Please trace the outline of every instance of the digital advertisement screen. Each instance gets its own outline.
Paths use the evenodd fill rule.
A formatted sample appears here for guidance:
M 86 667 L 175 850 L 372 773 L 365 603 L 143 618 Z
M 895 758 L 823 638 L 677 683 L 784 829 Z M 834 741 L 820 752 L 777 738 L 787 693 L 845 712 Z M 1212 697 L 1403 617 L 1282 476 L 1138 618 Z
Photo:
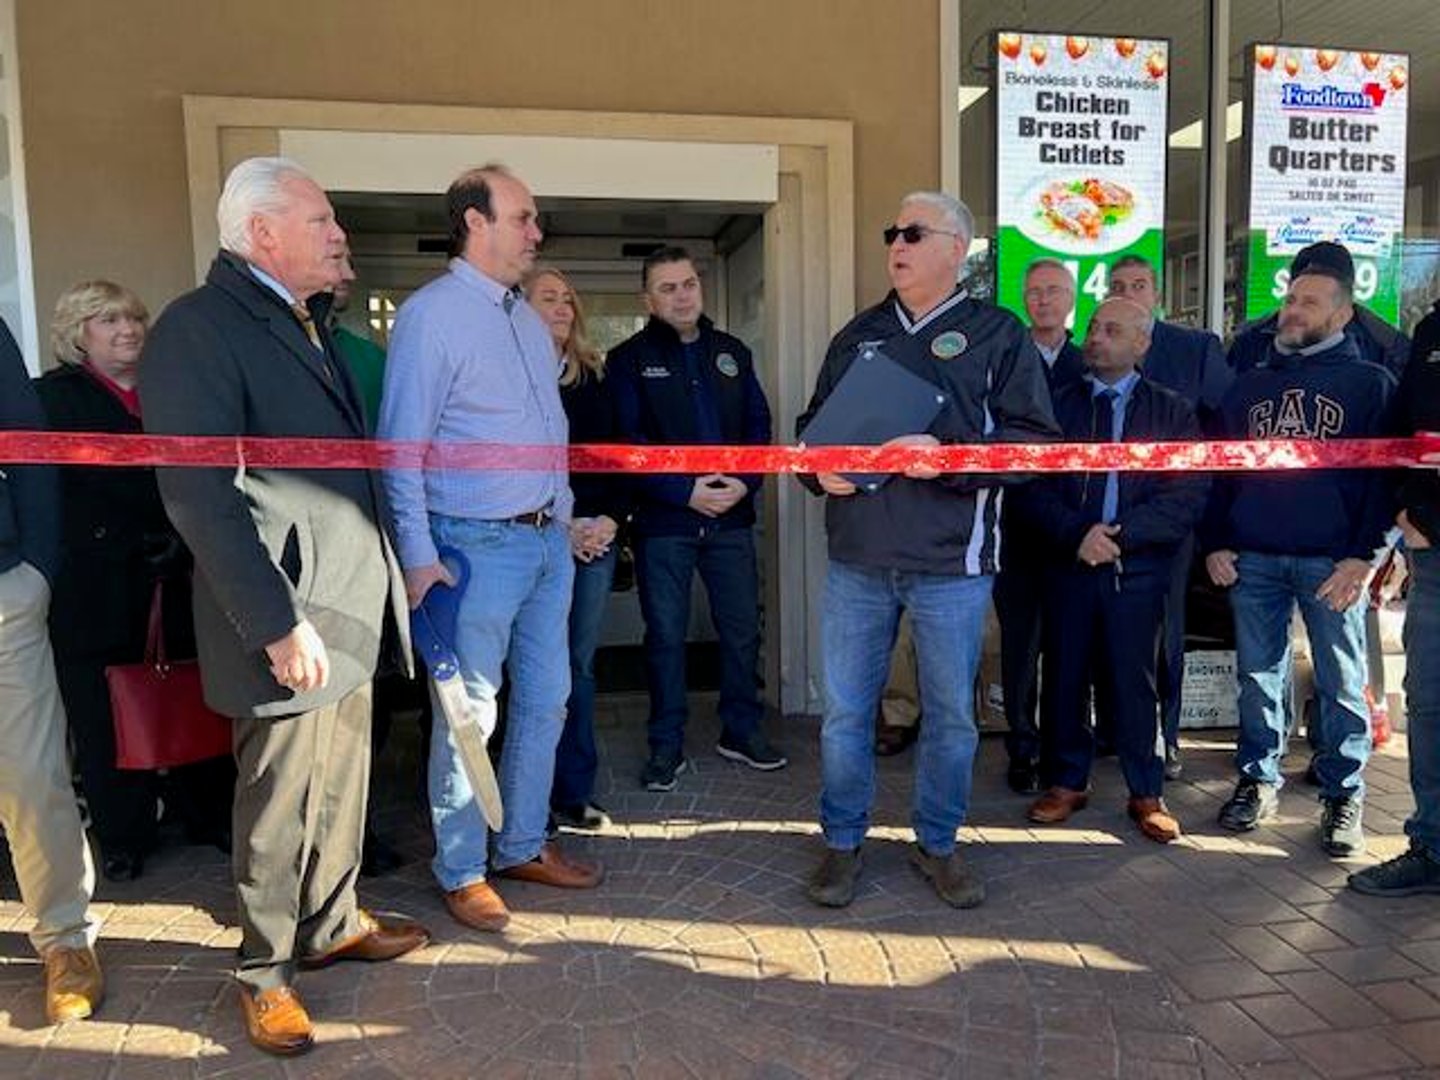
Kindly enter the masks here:
M 1077 302 L 1073 324 L 1079 334 L 1107 290 L 1109 265 L 1124 254 L 1144 256 L 1163 276 L 1163 225 L 1165 216 L 1170 46 L 1166 40 L 1000 31 L 996 36 L 996 302 L 1024 317 L 1023 272 L 1035 259 L 1052 258 L 1063 261 L 1077 282 Z
M 1411 72 L 1407 54 L 1258 43 L 1250 49 L 1250 101 L 1246 113 L 1250 155 L 1248 259 L 1245 318 L 1252 321 L 1277 309 L 1286 292 L 1289 264 L 1297 250 L 1317 241 L 1330 240 L 1345 244 L 1356 263 L 1355 299 L 1392 324 L 1399 316 L 1405 194 L 1407 110 Z

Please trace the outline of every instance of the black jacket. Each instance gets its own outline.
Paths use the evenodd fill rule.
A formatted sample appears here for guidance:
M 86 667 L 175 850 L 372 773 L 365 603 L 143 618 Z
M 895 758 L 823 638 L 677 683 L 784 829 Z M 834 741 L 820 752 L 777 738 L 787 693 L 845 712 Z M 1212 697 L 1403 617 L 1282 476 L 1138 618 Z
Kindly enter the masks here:
M 611 377 L 598 378 L 588 370 L 580 381 L 560 388 L 561 401 L 567 416 L 571 444 L 608 444 L 626 441 L 619 427 Z M 631 514 L 632 496 L 630 478 L 622 473 L 595 473 L 571 472 L 570 483 L 574 499 L 573 517 L 609 516 L 619 525 L 623 525 Z
M 1190 472 L 1118 472 L 1118 507 L 1115 523 L 1121 527 L 1116 539 L 1125 560 L 1153 558 L 1166 562 L 1194 528 L 1204 510 L 1211 482 L 1205 474 Z M 1101 520 L 1106 476 L 1104 472 L 1048 474 L 1014 492 L 1009 507 L 1023 526 L 1042 539 L 1051 564 L 1073 565 L 1081 542 L 1090 528 Z M 1127 401 L 1123 431 L 1123 442 L 1188 441 L 1198 439 L 1201 433 L 1194 410 L 1183 397 L 1145 377 L 1136 384 Z M 1110 432 L 1096 430 L 1096 406 L 1092 383 L 1088 381 L 1062 389 L 1055 399 L 1055 411 L 1065 442 L 1110 442 Z
M 409 665 L 408 616 L 403 580 L 384 526 L 388 516 L 378 476 L 367 470 L 239 468 L 160 468 L 157 476 L 166 511 L 195 557 L 195 626 L 206 700 L 216 711 L 235 717 L 270 717 L 305 712 L 336 701 L 374 677 L 388 608 L 400 635 L 402 659 Z M 330 376 L 288 305 L 252 275 L 242 259 L 223 251 L 212 265 L 205 284 L 167 306 L 148 337 L 141 362 L 141 393 L 146 431 L 161 434 L 235 435 L 357 439 L 365 434 L 360 398 L 332 345 L 328 344 Z M 305 618 L 315 626 L 331 661 L 330 685 L 299 695 L 281 687 L 271 677 L 264 646 L 283 637 Z M 326 343 L 324 294 L 309 305 Z
M 1440 432 L 1440 300 L 1433 309 L 1416 327 L 1410 359 L 1401 382 L 1398 396 L 1400 433 Z M 1406 470 L 1401 479 L 1400 502 L 1407 512 L 1410 521 L 1436 545 L 1440 547 L 1440 473 L 1433 468 Z
M 623 442 L 663 445 L 693 445 L 701 442 L 679 334 L 669 324 L 652 317 L 642 330 L 610 351 L 607 362 L 607 382 L 611 382 Z M 771 412 L 755 373 L 751 351 L 738 339 L 715 328 L 709 317 L 700 317 L 701 375 L 716 407 L 724 445 L 767 445 L 772 437 Z M 688 508 L 696 474 L 635 475 L 633 529 L 637 535 L 692 535 L 701 530 L 747 527 L 755 522 L 754 498 L 764 482 L 761 475 L 741 475 L 749 493 L 723 515 L 713 519 Z
M 1035 530 L 1017 516 L 1013 498 L 1004 499 L 1001 517 L 1001 532 L 1002 544 L 999 571 L 1029 574 L 1048 558 L 1048 546 Z M 1083 382 L 1088 371 L 1083 353 L 1067 332 L 1067 336 L 1053 364 L 1044 365 L 1052 407 L 1056 397 L 1062 390 Z
M 1053 398 L 1060 391 L 1084 379 L 1087 369 L 1082 350 L 1076 345 L 1067 330 L 1065 341 L 1057 355 L 1053 364 L 1044 365 L 1047 384 Z
M 1013 314 L 959 292 L 917 322 L 909 316 L 893 291 L 883 302 L 859 314 L 832 339 L 809 406 L 796 422 L 798 437 L 866 344 L 879 344 L 887 355 L 921 377 L 949 392 L 949 400 L 928 431 L 944 444 L 1053 441 L 1057 435 L 1043 363 L 1026 329 Z M 825 500 L 829 555 L 834 560 L 877 568 L 952 575 L 992 574 L 997 567 L 1001 486 L 1012 478 L 990 474 L 950 473 L 928 482 L 897 476 L 876 491 Z M 822 492 L 813 474 L 798 477 L 811 492 Z
M 51 466 L 16 466 L 0 462 L 0 573 L 8 571 L 24 560 L 53 583 L 59 566 L 60 503 L 57 470 Z M 6 324 L 0 319 L 0 428 L 11 430 L 42 430 L 45 426 L 44 416 L 19 349 Z
M 1214 428 L 1222 400 L 1234 380 L 1234 372 L 1216 335 L 1210 331 L 1181 326 L 1157 320 L 1152 327 L 1151 344 L 1141 365 L 1145 378 L 1180 395 L 1190 404 L 1200 422 L 1202 430 L 1208 432 Z
M 62 471 L 62 570 L 55 583 L 50 612 L 51 632 L 57 658 L 93 658 L 111 663 L 138 661 L 143 653 L 154 583 L 158 577 L 166 578 L 166 649 L 172 658 L 194 656 L 189 601 L 189 558 L 183 544 L 165 514 L 153 469 L 69 466 Z M 84 367 L 64 364 L 49 371 L 35 384 L 51 430 L 127 434 L 141 432 L 141 422 Z
M 1200 532 L 1202 552 L 1224 549 L 1299 556 L 1372 559 L 1394 517 L 1393 477 L 1384 471 L 1348 469 L 1227 473 L 1217 478 Z M 1280 354 L 1273 349 L 1265 362 L 1238 376 L 1221 409 L 1221 436 L 1237 439 L 1292 438 L 1331 441 L 1393 435 L 1397 422 L 1391 405 L 1396 381 L 1385 368 L 1362 360 L 1347 336 L 1335 344 L 1310 356 Z

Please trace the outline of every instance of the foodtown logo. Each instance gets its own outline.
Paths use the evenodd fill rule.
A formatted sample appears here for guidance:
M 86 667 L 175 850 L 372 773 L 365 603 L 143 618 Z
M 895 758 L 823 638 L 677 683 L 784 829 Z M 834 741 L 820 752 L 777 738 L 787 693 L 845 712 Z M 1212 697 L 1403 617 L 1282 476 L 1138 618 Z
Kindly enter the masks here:
M 1281 109 L 1293 111 L 1315 111 L 1368 113 L 1380 108 L 1387 93 L 1377 82 L 1365 83 L 1361 90 L 1343 90 L 1331 85 L 1314 87 L 1296 83 L 1286 83 L 1281 88 Z

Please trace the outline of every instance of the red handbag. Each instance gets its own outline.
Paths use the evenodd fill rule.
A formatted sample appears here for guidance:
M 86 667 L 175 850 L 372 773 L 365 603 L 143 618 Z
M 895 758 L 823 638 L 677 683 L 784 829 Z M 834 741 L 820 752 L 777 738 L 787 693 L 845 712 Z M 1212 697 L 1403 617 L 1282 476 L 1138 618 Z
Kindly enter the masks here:
M 205 706 L 198 663 L 194 660 L 171 662 L 166 659 L 163 629 L 162 582 L 157 581 L 150 610 L 145 653 L 142 663 L 107 666 L 106 673 L 115 733 L 117 769 L 150 770 L 180 766 L 232 753 L 232 722 Z

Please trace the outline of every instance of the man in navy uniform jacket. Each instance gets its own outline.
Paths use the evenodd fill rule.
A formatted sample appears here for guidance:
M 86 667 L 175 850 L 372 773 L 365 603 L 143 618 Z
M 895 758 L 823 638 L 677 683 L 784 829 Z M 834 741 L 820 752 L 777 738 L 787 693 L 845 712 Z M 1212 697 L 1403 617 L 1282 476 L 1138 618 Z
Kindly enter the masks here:
M 1191 405 L 1204 432 L 1212 430 L 1220 403 L 1234 378 L 1217 336 L 1208 330 L 1193 329 L 1155 319 L 1151 332 L 1151 342 L 1140 368 L 1147 379 L 1179 394 Z M 1186 538 L 1177 549 L 1166 600 L 1166 612 L 1158 675 L 1166 753 L 1166 777 L 1176 779 L 1182 772 L 1177 749 L 1184 667 L 1186 593 L 1194 554 L 1194 537 Z M 1145 259 L 1134 255 L 1120 257 L 1110 269 L 1109 296 L 1129 298 L 1153 313 L 1158 305 L 1158 285 L 1154 267 Z M 1099 718 L 1103 727 L 1110 710 L 1102 697 Z
M 1130 794 L 1128 813 L 1147 837 L 1164 844 L 1180 836 L 1180 825 L 1163 802 L 1164 758 L 1159 722 L 1155 669 L 1171 565 L 1178 546 L 1189 537 L 1204 508 L 1210 481 L 1202 473 L 1114 472 L 1052 474 L 1017 491 L 1009 507 L 1024 531 L 1046 538 L 1041 768 L 1048 790 L 1030 807 L 1029 818 L 1037 823 L 1061 823 L 1087 804 L 1094 741 L 1088 717 L 1091 684 L 1098 675 L 1112 687 L 1116 749 Z M 1192 408 L 1182 397 L 1144 377 L 1136 367 L 1150 344 L 1150 312 L 1132 301 L 1112 297 L 1099 306 L 1089 322 L 1084 351 L 1092 379 L 1063 389 L 1055 398 L 1056 417 L 1066 441 L 1091 442 L 1193 440 L 1200 432 Z
M 650 791 L 671 791 L 688 765 L 684 752 L 687 700 L 685 645 L 692 581 L 697 570 L 705 586 L 720 646 L 721 686 L 718 709 L 723 729 L 715 750 L 722 756 L 765 772 L 785 767 L 787 759 L 767 742 L 760 728 L 763 710 L 757 687 L 760 626 L 758 573 L 754 545 L 755 501 L 764 477 L 716 473 L 637 477 L 633 533 L 639 596 L 646 626 L 645 651 L 650 697 L 649 756 L 640 784 Z M 703 291 L 694 263 L 682 247 L 663 247 L 646 258 L 642 268 L 643 295 L 651 317 L 644 329 L 611 351 L 608 362 L 620 432 L 629 441 L 664 445 L 767 444 L 771 438 L 771 414 L 756 375 L 750 351 L 740 340 L 717 329 L 703 311 Z
M 812 902 L 843 908 L 854 896 L 875 788 L 873 722 L 902 610 L 911 615 L 924 715 L 916 750 L 912 862 L 946 903 L 963 909 L 983 902 L 984 884 L 957 847 L 957 833 L 966 818 L 977 742 L 973 688 L 1000 545 L 999 522 L 1003 477 L 940 470 L 918 460 L 875 491 L 864 490 L 838 473 L 801 474 L 801 484 L 824 496 L 829 561 L 821 619 L 825 706 L 821 735 L 822 777 L 820 816 L 826 851 L 806 890 Z M 926 430 L 899 435 L 892 444 L 918 446 L 991 442 L 1048 442 L 1056 432 L 1041 360 L 1019 319 L 955 287 L 974 233 L 974 217 L 963 203 L 946 193 L 913 192 L 903 199 L 895 222 L 884 231 L 891 291 L 881 302 L 859 314 L 831 340 L 809 405 L 795 425 L 799 437 L 846 375 L 876 347 L 911 372 L 944 392 L 945 402 Z
M 1389 477 L 1383 472 L 1356 470 L 1234 473 L 1218 480 L 1200 532 L 1208 573 L 1216 585 L 1229 588 L 1236 633 L 1240 731 L 1237 753 L 1238 784 L 1218 816 L 1222 827 L 1248 832 L 1276 813 L 1288 719 L 1291 614 L 1298 603 L 1315 659 L 1319 727 L 1314 768 L 1321 785 L 1323 849 L 1335 858 L 1362 852 L 1363 770 L 1370 751 L 1369 711 L 1366 702 L 1365 587 L 1393 514 Z M 1395 380 L 1385 368 L 1362 360 L 1342 330 L 1353 315 L 1348 277 L 1331 265 L 1313 262 L 1291 280 L 1268 359 L 1238 378 L 1221 407 L 1220 433 L 1227 437 L 1331 440 L 1375 437 L 1388 433 Z

